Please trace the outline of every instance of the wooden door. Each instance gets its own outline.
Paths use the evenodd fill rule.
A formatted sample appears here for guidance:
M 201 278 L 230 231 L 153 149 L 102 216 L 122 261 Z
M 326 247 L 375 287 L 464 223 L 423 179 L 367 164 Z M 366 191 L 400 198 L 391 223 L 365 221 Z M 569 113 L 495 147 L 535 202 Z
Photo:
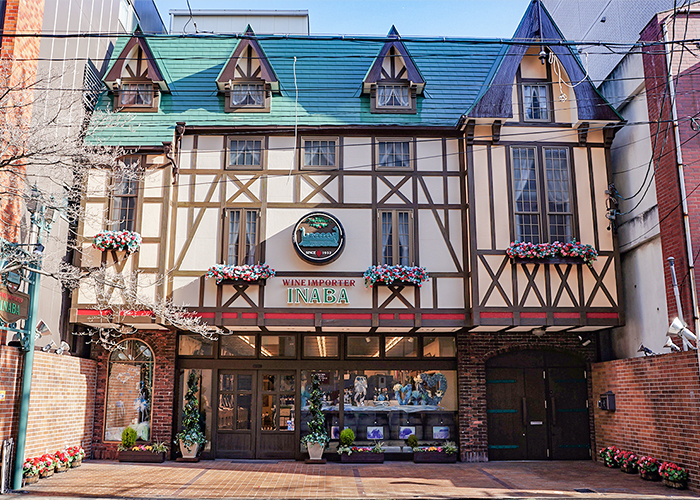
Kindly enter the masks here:
M 522 460 L 527 458 L 527 443 L 524 422 L 526 418 L 524 411 L 526 405 L 523 370 L 516 368 L 493 368 L 487 370 L 487 379 L 486 383 L 488 440 L 489 460 Z
M 257 373 L 253 371 L 221 371 L 219 372 L 218 391 L 218 405 L 216 419 L 217 426 L 216 433 L 216 456 L 220 458 L 256 458 L 256 424 L 258 414 L 257 405 Z
M 528 368 L 522 370 L 523 374 L 525 394 L 523 406 L 525 412 L 522 419 L 527 445 L 527 460 L 544 460 L 548 458 L 548 427 L 545 379 L 545 371 L 541 368 Z
M 256 426 L 258 430 L 256 449 L 256 458 L 295 458 L 295 452 L 298 447 L 295 429 L 297 383 L 295 371 L 286 371 L 259 370 L 258 384 L 260 389 L 258 399 L 258 418 Z
M 547 373 L 551 419 L 552 459 L 590 459 L 589 413 L 587 395 L 587 383 L 585 370 L 581 367 L 562 367 L 558 368 L 548 368 Z

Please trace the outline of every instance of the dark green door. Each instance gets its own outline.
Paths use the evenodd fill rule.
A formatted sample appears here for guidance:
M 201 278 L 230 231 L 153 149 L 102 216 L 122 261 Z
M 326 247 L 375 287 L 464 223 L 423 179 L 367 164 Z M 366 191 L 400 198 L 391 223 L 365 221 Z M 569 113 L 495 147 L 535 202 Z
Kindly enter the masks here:
M 487 423 L 488 429 L 488 451 L 490 460 L 503 460 L 586 459 L 590 457 L 590 437 L 586 373 L 583 361 L 574 356 L 559 352 L 525 350 L 506 354 L 488 360 L 486 368 Z

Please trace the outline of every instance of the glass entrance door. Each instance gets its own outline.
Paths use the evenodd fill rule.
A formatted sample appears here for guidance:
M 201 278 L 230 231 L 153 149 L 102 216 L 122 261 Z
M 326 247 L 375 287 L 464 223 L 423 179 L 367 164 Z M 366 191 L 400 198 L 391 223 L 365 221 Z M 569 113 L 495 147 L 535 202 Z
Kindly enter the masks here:
M 296 413 L 296 373 L 292 371 L 281 371 L 259 370 L 259 377 L 260 397 L 259 395 L 260 408 L 259 433 L 257 447 L 256 458 L 294 458 L 296 447 L 295 421 Z
M 295 419 L 296 413 L 296 373 L 292 371 L 253 370 L 249 371 L 223 371 L 219 372 L 218 395 L 216 456 L 220 458 L 294 458 L 296 447 Z
M 257 415 L 256 406 L 256 397 L 257 373 L 253 371 L 220 371 L 218 388 L 217 431 L 217 440 L 216 453 L 219 458 L 255 458 L 256 428 L 254 415 Z

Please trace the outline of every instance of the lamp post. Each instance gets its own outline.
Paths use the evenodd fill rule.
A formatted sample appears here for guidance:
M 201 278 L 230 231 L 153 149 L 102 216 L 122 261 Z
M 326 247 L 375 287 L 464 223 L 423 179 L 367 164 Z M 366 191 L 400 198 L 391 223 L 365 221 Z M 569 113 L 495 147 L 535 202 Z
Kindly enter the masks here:
M 30 306 L 28 318 L 25 322 L 25 329 L 22 347 L 25 352 L 24 356 L 21 397 L 20 402 L 17 442 L 13 475 L 13 490 L 19 490 L 22 486 L 24 457 L 25 450 L 29 408 L 34 357 L 35 329 L 37 325 L 40 274 L 33 271 L 29 286 Z M 55 209 L 45 207 L 39 203 L 38 192 L 34 186 L 32 190 L 32 195 L 28 201 L 27 208 L 31 215 L 32 226 L 37 226 L 37 235 L 34 253 L 36 258 L 27 265 L 29 271 L 41 269 L 41 255 L 43 251 L 42 236 L 43 231 L 49 232 Z

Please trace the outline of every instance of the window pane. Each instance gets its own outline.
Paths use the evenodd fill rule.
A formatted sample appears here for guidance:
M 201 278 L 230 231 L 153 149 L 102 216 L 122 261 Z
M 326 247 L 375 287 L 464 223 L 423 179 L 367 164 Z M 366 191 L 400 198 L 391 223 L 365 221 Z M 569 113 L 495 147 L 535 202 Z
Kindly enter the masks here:
M 332 167 L 336 165 L 336 140 L 306 140 L 304 143 L 304 166 L 311 166 Z
M 229 240 L 228 245 L 228 265 L 239 265 L 239 239 L 240 223 L 241 211 L 236 210 L 230 212 Z
M 263 431 L 268 430 L 276 430 L 277 412 L 276 395 L 270 394 L 262 394 L 262 409 L 261 428 Z
M 123 430 L 127 427 L 132 427 L 137 433 L 137 440 L 150 441 L 150 427 L 153 383 L 153 356 L 148 346 L 143 342 L 136 340 L 126 340 L 119 345 L 125 348 L 116 350 L 110 355 L 108 384 L 106 402 L 104 439 L 108 441 L 120 441 Z
M 235 374 L 221 373 L 219 376 L 219 391 L 229 392 L 234 390 L 235 385 Z
M 399 84 L 395 85 L 385 84 L 387 85 L 378 85 L 377 90 L 377 107 L 397 107 L 401 108 L 410 107 L 409 91 L 408 86 Z
M 276 391 L 276 385 L 277 375 L 273 374 L 263 374 L 263 382 L 262 387 L 263 391 Z
M 347 339 L 347 356 L 352 357 L 379 357 L 380 353 L 380 340 L 378 336 L 349 336 Z
M 456 345 L 455 338 L 451 336 L 438 336 L 436 337 L 424 337 L 423 342 L 423 357 L 456 357 Z
M 258 213 L 253 211 L 246 211 L 246 233 L 244 263 L 248 265 L 252 265 L 255 264 L 255 248 L 257 228 L 257 219 Z
M 282 431 L 294 431 L 295 405 L 295 395 L 291 394 L 287 395 L 279 395 L 280 412 L 279 413 L 279 425 L 278 429 Z
M 397 212 L 398 220 L 398 233 L 399 253 L 398 257 L 400 265 L 406 266 L 410 265 L 410 227 L 409 223 L 410 215 L 408 212 Z
M 544 153 L 546 176 L 547 197 L 549 217 L 549 233 L 550 241 L 558 241 L 567 242 L 572 240 L 572 222 L 570 200 L 570 175 L 568 163 L 567 150 L 563 148 L 546 148 Z
M 524 85 L 523 88 L 524 108 L 525 120 L 549 120 L 548 109 L 547 85 Z
M 236 414 L 236 429 L 241 430 L 250 430 L 251 428 L 252 407 L 253 395 L 249 393 L 237 395 Z
M 523 242 L 529 242 L 537 244 L 540 242 L 539 223 L 539 209 L 535 155 L 535 148 L 514 148 L 512 152 L 513 164 L 513 182 L 515 207 L 516 240 Z
M 227 394 L 221 393 L 219 396 L 218 421 L 218 430 L 234 430 L 234 420 L 235 398 L 235 394 Z
M 264 100 L 264 90 L 262 84 L 233 84 L 230 95 L 231 102 L 231 106 L 239 106 L 262 107 Z
M 338 349 L 338 336 L 304 336 L 304 344 L 303 348 L 305 357 L 338 357 L 339 354 Z
M 242 374 L 238 376 L 237 391 L 252 391 L 253 381 L 253 375 L 247 374 Z
M 410 145 L 409 141 L 380 141 L 378 144 L 378 167 L 383 168 L 410 168 Z
M 326 428 L 331 439 L 330 448 L 328 451 L 335 451 L 338 443 L 340 431 L 339 422 L 339 411 L 340 381 L 339 372 L 330 370 L 322 371 L 315 370 L 311 371 L 306 370 L 302 370 L 301 375 L 301 409 L 300 428 L 302 437 L 309 434 L 308 424 L 311 418 L 308 399 L 312 386 L 312 377 L 315 372 L 318 376 L 322 391 L 324 395 L 322 406 L 322 411 L 324 415 L 326 423 Z M 302 450 L 306 451 L 306 445 L 302 445 Z
M 296 357 L 295 340 L 295 336 L 271 336 L 263 335 L 261 338 L 261 357 Z
M 179 335 L 179 343 L 178 354 L 182 356 L 213 356 L 213 342 L 199 335 Z
M 229 164 L 232 166 L 260 166 L 262 142 L 259 140 L 230 140 L 229 159 Z
M 417 357 L 418 351 L 418 341 L 417 337 L 387 337 L 385 340 L 385 351 L 386 357 Z
M 280 374 L 280 379 L 279 392 L 295 392 L 295 374 Z
M 219 336 L 220 356 L 225 357 L 255 357 L 256 337 L 253 335 L 239 335 L 235 334 L 225 336 L 223 335 Z
M 382 264 L 393 265 L 393 237 L 392 220 L 393 214 L 390 212 L 381 212 L 382 234 Z

